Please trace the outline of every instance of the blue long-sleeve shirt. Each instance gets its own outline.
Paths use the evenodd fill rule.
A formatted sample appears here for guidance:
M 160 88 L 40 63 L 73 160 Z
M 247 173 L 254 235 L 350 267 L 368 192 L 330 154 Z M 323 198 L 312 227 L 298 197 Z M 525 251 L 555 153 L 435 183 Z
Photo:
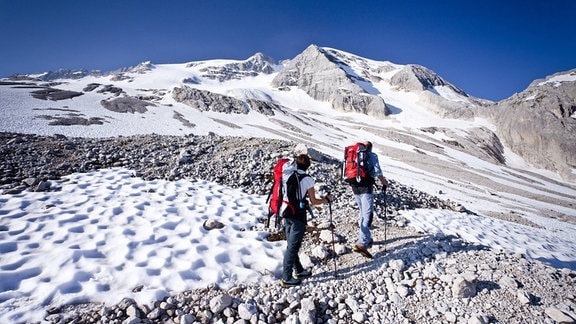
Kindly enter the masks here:
M 373 152 L 368 152 L 368 156 L 369 158 L 368 162 L 369 166 L 369 173 L 371 177 L 375 179 L 379 177 L 379 176 L 383 176 L 383 173 L 381 168 L 379 164 L 379 160 L 377 154 Z

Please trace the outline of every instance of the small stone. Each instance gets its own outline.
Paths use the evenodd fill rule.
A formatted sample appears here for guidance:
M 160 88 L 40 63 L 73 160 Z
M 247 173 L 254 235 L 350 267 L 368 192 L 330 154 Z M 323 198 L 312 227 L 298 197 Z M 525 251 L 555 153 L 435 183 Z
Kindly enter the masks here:
M 451 290 L 453 298 L 470 298 L 475 296 L 477 292 L 477 279 L 474 277 L 458 276 L 460 277 L 455 278 L 452 284 Z
M 508 276 L 503 276 L 498 282 L 498 283 L 501 287 L 506 288 L 516 289 L 519 287 L 518 283 L 515 279 Z
M 487 316 L 483 315 L 474 314 L 468 319 L 467 324 L 488 324 L 489 322 L 489 320 Z
M 210 303 L 210 309 L 213 314 L 215 314 L 219 313 L 232 304 L 232 297 L 226 294 L 218 296 L 217 296 L 211 299 L 209 305 Z
M 333 232 L 330 230 L 321 230 L 319 238 L 325 243 L 332 243 L 333 237 Z M 336 243 L 340 242 L 337 239 L 336 235 L 334 235 L 334 242 Z
M 399 285 L 396 290 L 400 297 L 404 298 L 408 296 L 410 291 L 408 286 L 403 285 Z
M 326 247 L 322 245 L 317 245 L 319 246 L 314 247 L 312 251 L 312 255 L 320 259 L 325 259 L 329 256 L 329 252 Z
M 247 321 L 251 319 L 253 315 L 257 314 L 258 311 L 255 305 L 251 303 L 243 303 L 239 305 L 238 306 L 238 316 L 242 319 Z
M 191 314 L 185 314 L 180 317 L 180 324 L 193 324 L 196 320 L 196 318 Z
M 224 224 L 218 221 L 213 219 L 208 219 L 210 220 L 205 221 L 203 225 L 203 228 L 206 230 L 220 229 L 224 227 Z
M 452 323 L 456 323 L 457 319 L 457 317 L 454 313 L 450 312 L 446 312 L 444 315 L 445 315 L 446 321 Z
M 366 314 L 363 312 L 355 312 L 354 314 L 353 312 L 352 318 L 355 322 L 359 323 L 363 323 L 366 322 L 367 318 Z
M 405 263 L 404 260 L 400 259 L 394 259 L 396 260 L 391 260 L 388 264 L 389 267 L 394 270 L 399 272 L 403 271 L 405 267 Z
M 521 290 L 518 290 L 517 295 L 517 297 L 520 303 L 525 304 L 530 304 L 531 302 L 531 295 L 525 291 Z

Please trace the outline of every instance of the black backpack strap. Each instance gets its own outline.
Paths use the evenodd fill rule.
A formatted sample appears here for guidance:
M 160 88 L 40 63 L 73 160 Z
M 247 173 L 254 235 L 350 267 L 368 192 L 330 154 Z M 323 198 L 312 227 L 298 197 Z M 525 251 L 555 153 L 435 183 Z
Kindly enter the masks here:
M 307 177 L 311 177 L 309 175 L 304 173 L 305 174 L 298 174 L 298 180 L 299 200 L 301 201 L 308 196 L 308 192 L 306 191 L 303 197 L 301 194 L 301 189 L 300 184 L 303 179 Z
M 288 200 L 284 200 L 283 202 L 287 207 L 290 211 L 292 215 L 296 215 L 301 211 L 307 212 L 305 211 L 309 208 L 309 204 L 306 198 L 308 195 L 307 191 L 302 195 L 301 188 L 301 182 L 304 178 L 309 176 L 309 175 L 295 171 L 294 171 L 289 178 L 292 183 L 293 189 L 291 190 L 292 194 L 288 196 Z M 292 182 L 296 180 L 296 183 Z

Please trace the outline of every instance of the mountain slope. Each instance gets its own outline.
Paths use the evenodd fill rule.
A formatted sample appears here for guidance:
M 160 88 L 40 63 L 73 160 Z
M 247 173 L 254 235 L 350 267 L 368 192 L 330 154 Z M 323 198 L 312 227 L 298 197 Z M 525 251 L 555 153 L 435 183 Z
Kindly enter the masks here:
M 474 212 L 506 219 L 528 219 L 548 228 L 551 216 L 573 223 L 574 209 L 571 198 L 575 188 L 553 173 L 532 167 L 526 161 L 533 162 L 514 153 L 521 144 L 511 144 L 503 132 L 510 124 L 499 124 L 499 108 L 491 108 L 492 102 L 472 97 L 425 67 L 374 61 L 334 49 L 311 45 L 294 59 L 279 63 L 259 53 L 245 60 L 211 60 L 178 64 L 155 64 L 145 62 L 133 67 L 111 72 L 61 71 L 54 73 L 18 76 L 4 81 L 0 87 L 0 107 L 5 117 L 0 122 L 0 131 L 90 137 L 103 137 L 153 133 L 170 135 L 209 134 L 285 139 L 301 143 L 337 158 L 341 157 L 343 146 L 354 141 L 368 139 L 374 142 L 376 151 L 381 155 L 388 176 L 432 194 L 441 194 L 466 206 L 474 206 Z M 548 159 L 555 162 L 542 165 L 559 171 L 556 159 Z M 569 160 L 562 174 L 573 174 Z M 558 223 L 551 226 L 561 229 L 564 224 Z M 575 119 L 571 116 L 564 116 L 569 122 Z M 572 139 L 569 133 L 564 140 Z
M 227 207 L 237 212 L 245 199 L 222 198 L 220 189 L 207 181 L 227 186 L 243 185 L 250 198 L 263 201 L 264 174 L 276 157 L 292 154 L 294 143 L 304 144 L 315 160 L 312 173 L 322 191 L 329 187 L 338 197 L 333 206 L 338 233 L 351 242 L 358 228 L 349 213 L 355 208 L 349 188 L 340 181 L 338 163 L 344 146 L 358 140 L 371 139 L 390 184 L 384 205 L 392 227 L 378 220 L 374 230 L 376 259 L 370 263 L 350 251 L 337 259 L 344 277 L 331 279 L 332 263 L 315 262 L 315 277 L 298 290 L 298 297 L 270 282 L 234 290 L 233 296 L 243 301 L 268 301 L 285 297 L 316 301 L 315 296 L 328 296 L 320 313 L 324 322 L 337 315 L 342 321 L 417 322 L 444 321 L 514 321 L 531 322 L 566 319 L 562 310 L 573 312 L 573 271 L 576 258 L 574 246 L 576 187 L 553 172 L 529 166 L 534 162 L 511 151 L 524 142 L 511 142 L 503 133 L 515 120 L 553 113 L 564 128 L 576 117 L 569 100 L 570 88 L 562 89 L 557 97 L 547 97 L 572 79 L 564 73 L 533 84 L 539 96 L 526 95 L 522 101 L 542 103 L 541 107 L 501 105 L 470 96 L 426 67 L 373 61 L 346 52 L 312 45 L 292 60 L 279 63 L 259 53 L 245 60 L 213 60 L 175 64 L 144 63 L 112 72 L 64 71 L 19 76 L 0 81 L 0 131 L 41 134 L 47 137 L 2 134 L 5 144 L 0 147 L 2 207 L 2 248 L 10 259 L 1 267 L 6 279 L 2 316 L 26 316 L 28 304 L 48 305 L 51 320 L 61 322 L 61 303 L 68 303 L 77 294 L 92 301 L 96 291 L 82 288 L 99 282 L 89 279 L 91 271 L 99 272 L 102 258 L 87 263 L 80 248 L 97 244 L 84 252 L 87 258 L 110 250 L 122 266 L 113 263 L 113 284 L 101 286 L 100 296 L 160 296 L 204 283 L 220 284 L 214 276 L 231 261 L 243 263 L 236 268 L 242 275 L 226 272 L 221 280 L 235 282 L 248 274 L 275 281 L 273 272 L 263 276 L 259 258 L 254 264 L 258 273 L 235 252 L 231 259 L 221 251 L 230 237 L 203 245 L 190 238 L 190 228 L 198 229 L 201 238 L 211 238 L 198 225 L 176 226 L 196 215 L 202 222 Z M 100 309 L 96 304 L 87 318 L 121 321 L 138 312 L 157 318 L 165 309 L 130 305 L 126 298 L 117 307 Z M 51 262 L 54 278 L 36 275 L 40 270 L 20 274 L 35 260 L 42 263 L 49 253 L 30 254 L 48 243 L 63 249 L 51 251 L 62 263 Z M 454 292 L 454 286 L 471 272 L 476 275 L 478 295 L 472 299 Z M 205 291 L 197 292 L 202 304 L 172 306 L 179 310 L 195 308 L 200 320 L 212 315 Z M 190 254 L 174 252 L 175 248 L 217 257 L 205 270 L 205 259 L 190 264 Z M 296 315 L 261 305 L 270 317 L 260 319 L 272 322 Z M 164 179 L 159 189 L 145 189 L 152 184 L 133 183 L 131 173 L 151 179 Z M 86 180 L 56 181 L 49 192 L 30 192 L 46 186 L 60 173 Z M 304 254 L 317 256 L 318 233 L 310 234 Z M 145 213 L 160 227 L 143 226 L 132 219 Z M 126 251 L 153 258 L 155 262 L 145 262 L 116 252 Z M 543 141 L 538 150 L 546 153 L 545 135 L 525 126 Z M 210 189 L 196 190 L 189 182 L 200 179 Z M 252 264 L 256 256 L 252 247 L 242 249 Z M 210 297 L 233 291 L 209 289 Z M 81 199 L 66 193 L 79 186 Z M 169 297 L 152 305 L 163 305 L 180 297 Z M 313 221 L 325 219 L 328 213 L 323 209 Z M 119 185 L 116 171 L 127 182 L 124 188 Z M 560 133 L 559 141 L 572 139 L 571 134 Z M 256 202 L 254 215 L 262 211 L 263 203 Z M 356 293 L 353 299 L 338 298 L 352 291 Z M 72 318 L 90 321 L 73 310 Z M 247 309 L 242 303 L 227 314 Z M 102 188 L 99 198 L 94 196 L 94 187 Z M 92 234 L 106 236 L 106 240 L 95 240 Z M 125 277 L 146 281 L 142 286 Z M 147 275 L 127 275 L 134 269 Z M 283 254 L 279 242 L 275 242 L 278 255 Z M 133 171 L 110 169 L 121 165 Z M 191 302 L 188 291 L 179 296 Z M 96 227 L 109 219 L 113 225 Z M 75 172 L 104 169 L 82 175 Z M 227 221 L 238 224 L 237 214 Z M 258 138 L 284 139 L 289 143 Z M 47 228 L 57 233 L 44 235 Z M 540 126 L 557 128 L 553 123 Z
M 498 103 L 489 110 L 490 119 L 497 125 L 499 134 L 508 147 L 521 156 L 532 165 L 557 172 L 567 180 L 576 181 L 576 119 L 576 70 L 551 75 L 545 79 L 532 82 L 526 90 Z

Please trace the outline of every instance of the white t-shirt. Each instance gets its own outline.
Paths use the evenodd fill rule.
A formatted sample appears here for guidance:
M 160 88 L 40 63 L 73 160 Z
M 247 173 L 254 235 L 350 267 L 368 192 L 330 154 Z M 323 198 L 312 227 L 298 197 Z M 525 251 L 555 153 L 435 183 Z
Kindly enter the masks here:
M 309 176 L 302 178 L 300 182 L 301 196 L 301 197 L 305 197 L 304 196 L 310 188 L 314 187 L 315 181 Z M 305 172 L 301 170 L 298 169 L 297 172 L 300 174 L 305 174 Z
M 315 183 L 312 177 L 308 176 L 306 176 L 300 180 L 300 185 L 301 197 L 304 197 L 309 189 L 313 187 L 314 187 Z M 284 211 L 287 207 L 287 204 L 282 204 L 280 211 L 280 215 L 282 215 Z M 286 184 L 287 178 L 293 174 L 287 174 L 289 175 L 284 174 L 282 182 Z M 284 189 L 283 195 L 283 199 L 284 201 L 288 201 L 287 193 Z M 298 174 L 306 174 L 305 172 L 299 169 L 297 169 Z

